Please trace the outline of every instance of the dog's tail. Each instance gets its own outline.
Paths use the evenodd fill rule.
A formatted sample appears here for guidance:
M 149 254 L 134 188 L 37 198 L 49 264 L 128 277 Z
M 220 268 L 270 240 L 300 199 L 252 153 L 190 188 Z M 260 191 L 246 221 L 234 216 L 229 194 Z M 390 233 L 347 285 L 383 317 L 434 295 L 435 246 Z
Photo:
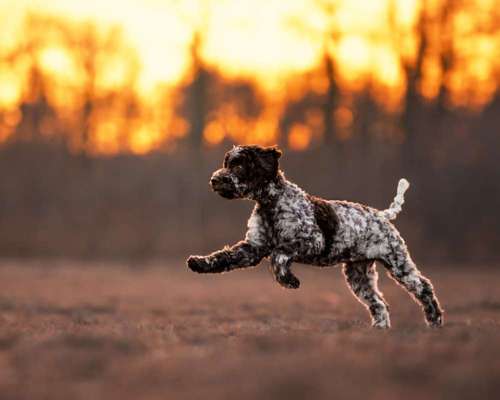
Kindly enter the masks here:
M 394 199 L 389 208 L 379 212 L 382 216 L 390 220 L 394 220 L 397 216 L 402 210 L 402 206 L 404 203 L 404 194 L 411 184 L 405 179 L 403 178 L 399 180 L 397 189 L 397 193 Z

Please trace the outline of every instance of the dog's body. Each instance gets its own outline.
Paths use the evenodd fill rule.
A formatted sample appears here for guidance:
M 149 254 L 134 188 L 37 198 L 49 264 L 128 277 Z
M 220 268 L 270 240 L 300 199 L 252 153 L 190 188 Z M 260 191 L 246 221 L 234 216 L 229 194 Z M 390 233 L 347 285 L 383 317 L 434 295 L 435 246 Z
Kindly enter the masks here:
M 300 282 L 289 269 L 293 261 L 320 266 L 330 266 L 344 263 L 344 275 L 354 294 L 371 312 L 373 326 L 388 328 L 390 323 L 387 303 L 378 289 L 375 261 L 381 262 L 388 270 L 390 276 L 410 292 L 423 307 L 428 324 L 434 326 L 442 326 L 442 311 L 429 280 L 422 276 L 411 259 L 404 241 L 390 220 L 395 218 L 404 202 L 403 195 L 409 184 L 404 180 L 400 181 L 396 198 L 389 209 L 381 211 L 359 204 L 342 201 L 328 201 L 309 195 L 292 182 L 288 181 L 278 167 L 279 150 L 254 146 L 237 146 L 226 154 L 223 168 L 215 172 L 210 182 L 215 191 L 227 198 L 247 198 L 257 202 L 249 221 L 245 240 L 205 257 L 191 256 L 188 260 L 188 266 L 194 271 L 202 273 L 223 272 L 256 265 L 265 257 L 270 257 L 273 274 L 281 285 L 288 288 L 299 288 Z

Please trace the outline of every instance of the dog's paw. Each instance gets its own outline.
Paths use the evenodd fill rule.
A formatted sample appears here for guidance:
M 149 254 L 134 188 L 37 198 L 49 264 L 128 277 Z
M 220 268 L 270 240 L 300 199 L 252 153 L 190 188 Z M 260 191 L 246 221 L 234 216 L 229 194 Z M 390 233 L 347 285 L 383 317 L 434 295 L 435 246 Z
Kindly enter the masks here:
M 289 289 L 298 289 L 300 286 L 300 282 L 298 278 L 290 272 L 285 273 L 287 274 L 278 274 L 276 278 L 278 283 L 282 286 Z
M 195 272 L 200 273 L 208 272 L 209 266 L 204 257 L 200 256 L 190 256 L 187 260 L 187 264 L 188 268 Z
M 444 324 L 443 317 L 442 315 L 438 315 L 431 318 L 427 319 L 427 323 L 430 328 L 441 328 L 443 325 Z
M 372 326 L 373 328 L 382 329 L 388 329 L 391 327 L 390 323 L 388 319 L 380 319 L 382 320 L 377 320 L 372 322 Z

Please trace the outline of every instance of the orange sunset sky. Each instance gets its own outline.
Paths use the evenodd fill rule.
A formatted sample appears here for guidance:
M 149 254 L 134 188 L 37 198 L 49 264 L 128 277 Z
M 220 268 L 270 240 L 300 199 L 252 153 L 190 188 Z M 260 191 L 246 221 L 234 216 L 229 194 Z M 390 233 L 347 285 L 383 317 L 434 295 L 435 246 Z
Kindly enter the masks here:
M 89 22 L 103 40 L 94 54 L 96 73 L 93 97 L 110 90 L 131 91 L 139 98 L 140 110 L 125 141 L 119 139 L 124 107 L 96 114 L 92 121 L 92 148 L 94 152 L 111 154 L 121 151 L 145 153 L 153 149 L 169 135 L 174 139 L 185 135 L 189 128 L 186 121 L 176 115 L 165 93 L 191 78 L 193 41 L 196 34 L 201 38 L 199 52 L 204 63 L 229 79 L 246 79 L 255 84 L 267 108 L 257 120 L 247 121 L 236 115 L 230 103 L 223 109 L 224 122 L 215 117 L 205 126 L 204 137 L 207 144 L 218 144 L 230 130 L 234 139 L 272 143 L 282 106 L 290 97 L 299 96 L 303 88 L 293 83 L 301 76 L 319 68 L 326 53 L 334 58 L 342 90 L 354 92 L 369 85 L 383 106 L 396 113 L 404 95 L 406 81 L 404 65 L 413 63 L 419 43 L 415 28 L 425 6 L 431 37 L 437 38 L 429 47 L 419 88 L 425 97 L 433 99 L 443 82 L 450 89 L 452 106 L 478 108 L 491 99 L 499 84 L 500 59 L 499 4 L 494 0 L 457 1 L 451 17 L 444 23 L 436 20 L 441 14 L 444 1 L 388 0 L 369 1 L 365 0 L 256 0 L 252 1 L 222 0 L 88 0 L 84 2 L 64 0 L 2 0 L 0 4 L 0 108 L 7 114 L 1 135 L 5 140 L 19 119 L 19 105 L 30 98 L 29 69 L 36 65 L 46 83 L 49 103 L 70 122 L 82 105 L 82 92 L 86 82 L 80 55 L 71 48 L 76 44 L 63 39 L 59 30 L 30 23 L 29 18 L 40 15 L 53 17 L 75 32 L 83 31 Z M 307 146 L 313 134 L 306 125 L 291 130 L 292 147 L 301 148 Z M 440 65 L 439 53 L 451 43 L 456 56 L 453 69 L 444 75 Z M 314 90 L 325 91 L 325 80 L 320 76 L 309 81 Z M 336 110 L 336 117 L 348 123 L 352 116 L 346 107 Z M 105 44 L 114 28 L 119 30 L 120 44 Z M 250 130 L 253 136 L 242 138 Z

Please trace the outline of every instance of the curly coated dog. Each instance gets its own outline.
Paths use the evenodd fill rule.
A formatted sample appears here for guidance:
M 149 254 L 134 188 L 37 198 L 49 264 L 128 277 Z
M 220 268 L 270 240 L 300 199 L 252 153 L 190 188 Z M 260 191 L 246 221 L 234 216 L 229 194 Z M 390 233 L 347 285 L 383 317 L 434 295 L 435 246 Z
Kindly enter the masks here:
M 319 266 L 330 266 L 343 263 L 345 277 L 354 294 L 370 311 L 373 327 L 390 328 L 388 305 L 377 286 L 378 276 L 375 267 L 376 260 L 386 267 L 390 276 L 410 293 L 422 306 L 428 326 L 439 327 L 443 324 L 443 313 L 430 281 L 420 273 L 410 256 L 404 241 L 395 227 L 390 221 L 396 218 L 404 201 L 404 193 L 410 184 L 404 179 L 400 180 L 395 200 L 388 209 L 382 211 L 360 204 L 344 201 L 325 200 L 308 194 L 287 179 L 279 168 L 280 151 L 276 147 L 236 146 L 226 153 L 222 168 L 214 172 L 209 182 L 215 192 L 227 199 L 247 199 L 255 201 L 256 205 L 248 222 L 248 230 L 244 240 L 206 256 L 189 256 L 187 266 L 197 273 L 218 273 L 257 265 L 264 257 L 270 257 L 272 272 L 277 282 L 287 288 L 298 288 L 300 283 L 290 268 L 293 261 Z

